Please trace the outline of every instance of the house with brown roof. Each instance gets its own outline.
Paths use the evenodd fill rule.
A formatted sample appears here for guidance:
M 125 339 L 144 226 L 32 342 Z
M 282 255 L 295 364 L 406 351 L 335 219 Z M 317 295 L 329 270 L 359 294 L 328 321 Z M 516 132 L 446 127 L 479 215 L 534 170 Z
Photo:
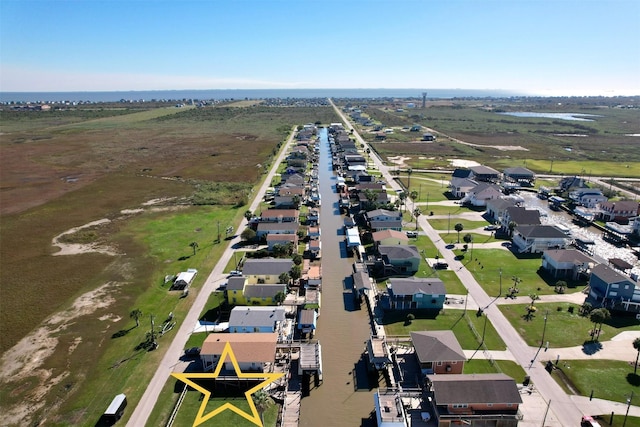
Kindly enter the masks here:
M 262 211 L 260 215 L 260 222 L 298 222 L 300 212 L 296 209 L 267 209 Z
M 640 211 L 640 205 L 637 201 L 625 200 L 610 202 L 603 202 L 599 204 L 599 218 L 607 223 L 612 221 L 621 224 L 628 224 L 631 218 L 637 217 Z
M 437 427 L 447 427 L 454 425 L 516 427 L 523 416 L 519 409 L 519 405 L 523 403 L 516 383 L 510 376 L 501 373 L 497 374 L 473 374 L 431 375 L 427 377 L 426 391 L 436 423 Z
M 460 374 L 463 372 L 464 364 L 467 359 L 457 339 L 452 331 L 448 330 L 440 331 L 428 331 L 410 332 L 411 339 L 419 365 L 424 375 L 437 374 Z
M 276 245 L 286 245 L 291 244 L 296 251 L 298 243 L 298 234 L 275 234 L 271 233 L 266 235 L 266 240 L 268 247 L 268 251 L 273 251 Z
M 373 241 L 376 246 L 383 245 L 393 245 L 406 244 L 409 240 L 406 234 L 400 231 L 389 229 L 374 231 L 371 235 Z
M 243 372 L 268 372 L 275 359 L 276 347 L 278 337 L 278 333 L 214 333 L 208 335 L 203 344 L 201 349 L 200 356 L 203 366 L 205 372 L 215 370 L 222 354 L 226 343 L 229 342 L 240 369 Z M 224 370 L 233 372 L 234 368 L 229 357 L 224 360 Z

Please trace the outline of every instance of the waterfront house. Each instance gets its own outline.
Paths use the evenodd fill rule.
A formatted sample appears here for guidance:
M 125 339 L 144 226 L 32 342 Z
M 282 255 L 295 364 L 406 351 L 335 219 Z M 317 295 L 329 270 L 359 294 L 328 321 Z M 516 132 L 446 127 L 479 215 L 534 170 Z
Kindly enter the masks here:
M 407 275 L 411 275 L 418 271 L 421 260 L 420 254 L 416 246 L 410 245 L 379 245 L 377 249 L 379 256 L 378 261 L 382 263 L 382 267 L 384 271 L 385 276 L 396 274 Z
M 430 309 L 439 310 L 443 308 L 446 295 L 444 283 L 439 278 L 417 278 L 413 277 L 405 278 L 399 278 L 391 277 L 387 284 L 387 297 L 380 299 L 384 308 L 390 310 L 401 310 Z
M 512 240 L 513 244 L 519 253 L 542 253 L 547 250 L 552 249 L 564 249 L 569 243 L 569 237 L 562 231 L 555 226 L 547 225 L 534 225 L 522 226 L 518 225 L 515 230 Z
M 253 284 L 261 283 L 268 284 L 272 284 L 279 283 L 279 276 L 283 273 L 289 273 L 294 264 L 292 259 L 266 258 L 259 259 L 247 259 L 244 264 L 242 270 L 243 276 L 247 278 L 248 283 Z
M 485 206 L 489 200 L 500 199 L 503 195 L 498 186 L 487 182 L 480 182 L 480 183 L 466 192 L 466 194 L 461 201 L 462 204 L 469 204 L 473 206 Z
M 489 219 L 496 223 L 501 223 L 504 216 L 507 208 L 516 206 L 516 202 L 511 199 L 498 198 L 494 199 L 487 200 L 486 205 L 486 212 Z
M 603 195 L 601 190 L 597 188 L 579 188 L 569 193 L 569 198 L 575 203 L 581 206 L 588 208 L 595 208 L 597 205 L 607 201 L 607 197 Z
M 640 289 L 636 280 L 615 270 L 608 266 L 603 264 L 599 264 L 592 269 L 589 281 L 589 298 L 598 304 L 610 310 L 615 310 L 632 312 L 636 313 L 640 313 Z
M 521 167 L 510 167 L 512 168 L 507 168 L 503 171 L 503 175 L 505 180 L 516 183 L 522 186 L 530 187 L 534 185 L 535 179 L 535 173 L 527 168 Z
M 588 275 L 596 263 L 595 260 L 582 252 L 575 249 L 562 249 L 558 250 L 544 250 L 542 257 L 542 268 L 547 274 L 555 279 L 562 279 L 577 280 L 584 276 Z
M 427 377 L 426 391 L 427 401 L 431 403 L 431 408 L 438 427 L 448 427 L 452 425 L 516 427 L 523 418 L 518 406 L 523 403 L 516 383 L 510 376 L 500 373 L 498 374 L 473 374 L 431 375 Z
M 539 225 L 541 224 L 539 211 L 534 209 L 527 209 L 523 207 L 512 206 L 506 208 L 500 220 L 500 226 L 505 232 L 509 230 L 509 224 L 513 222 L 519 227 L 524 226 Z
M 203 344 L 201 349 L 200 356 L 203 366 L 205 372 L 215 370 L 222 354 L 226 343 L 229 342 L 240 369 L 243 372 L 267 372 L 270 365 L 275 361 L 276 346 L 278 337 L 278 333 L 213 333 L 208 335 Z M 224 365 L 223 369 L 228 372 L 235 371 L 231 361 L 228 357 L 223 361 Z
M 473 166 L 468 169 L 472 172 L 472 177 L 475 181 L 490 182 L 497 182 L 500 177 L 500 173 L 496 170 L 490 167 L 482 165 Z
M 368 224 L 372 231 L 377 231 L 390 229 L 392 230 L 401 231 L 402 227 L 402 213 L 398 211 L 392 211 L 384 209 L 376 209 L 366 213 L 366 217 Z
M 256 229 L 256 237 L 259 239 L 266 239 L 266 236 L 272 234 L 297 234 L 299 225 L 297 222 L 259 222 Z
M 262 211 L 260 215 L 260 222 L 298 222 L 300 212 L 296 209 L 267 209 Z
M 400 231 L 389 229 L 384 230 L 376 231 L 371 234 L 371 236 L 375 246 L 384 245 L 395 245 L 406 244 L 409 240 L 406 234 Z
M 441 331 L 422 331 L 410 333 L 413 346 L 415 350 L 415 354 L 421 369 L 423 375 L 440 374 L 460 374 L 463 372 L 464 364 L 467 359 L 454 333 L 449 330 L 443 330 Z
M 298 322 L 297 328 L 304 334 L 310 333 L 313 334 L 317 326 L 317 322 L 318 312 L 314 309 L 303 309 L 299 311 Z
M 640 210 L 640 206 L 637 201 L 625 200 L 612 202 L 603 202 L 599 204 L 599 218 L 606 222 L 615 222 L 621 224 L 628 224 L 632 218 L 634 218 L 638 216 Z
M 298 234 L 277 234 L 271 233 L 266 235 L 266 240 L 269 252 L 273 251 L 276 246 L 279 245 L 283 246 L 290 245 L 297 251 L 298 239 Z
M 281 306 L 273 306 L 269 307 L 257 306 L 236 306 L 231 310 L 229 320 L 229 333 L 267 333 L 280 332 L 285 318 L 285 308 Z
M 453 176 L 451 179 L 449 186 L 450 191 L 453 197 L 460 199 L 464 198 L 467 194 L 472 189 L 478 185 L 478 182 L 468 178 L 457 177 Z

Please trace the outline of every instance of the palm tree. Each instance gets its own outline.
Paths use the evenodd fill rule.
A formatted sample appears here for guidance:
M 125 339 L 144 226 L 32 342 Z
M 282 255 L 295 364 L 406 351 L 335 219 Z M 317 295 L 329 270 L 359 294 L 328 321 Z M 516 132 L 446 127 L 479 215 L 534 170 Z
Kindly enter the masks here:
M 253 216 L 252 212 L 250 210 L 246 210 L 244 214 L 244 218 L 245 217 L 247 221 L 250 221 Z
M 418 230 L 418 218 L 421 214 L 421 212 L 420 208 L 416 207 L 413 212 L 413 214 L 415 218 L 415 229 Z
M 460 237 L 459 237 L 461 230 L 462 232 L 464 228 L 463 224 L 459 223 L 456 223 L 454 227 L 455 231 L 457 232 L 458 236 L 457 242 L 460 243 Z
M 260 390 L 255 393 L 252 396 L 253 401 L 257 411 L 259 413 L 262 425 L 264 425 L 264 413 L 272 406 L 273 402 L 270 396 L 263 390 Z
M 510 221 L 508 225 L 509 235 L 511 238 L 513 235 L 513 233 L 516 227 L 517 227 L 517 223 L 513 221 Z
M 473 235 L 469 233 L 468 233 L 463 236 L 463 240 L 467 245 L 470 244 L 471 244 L 471 248 L 470 257 L 472 260 L 473 256 Z
M 407 196 L 406 192 L 400 192 L 398 195 L 399 198 L 404 208 L 407 208 L 405 203 Z M 406 209 L 403 209 L 403 210 L 404 211 Z
M 407 170 L 408 178 L 408 183 L 407 187 L 409 191 L 410 189 L 410 179 L 411 175 L 413 172 L 412 168 L 408 168 Z
M 196 251 L 198 247 L 199 246 L 197 242 L 194 241 L 189 244 L 189 246 L 193 248 L 193 253 L 194 257 L 196 255 Z
M 130 318 L 135 320 L 136 324 L 136 327 L 139 327 L 139 320 L 142 316 L 143 314 L 141 310 L 136 308 L 130 312 Z
M 599 340 L 599 336 L 601 332 L 602 325 L 605 321 L 611 317 L 609 311 L 605 308 L 598 308 L 591 311 L 590 315 L 590 319 L 594 324 L 594 328 L 592 336 L 596 334 L 595 341 Z
M 637 350 L 637 354 L 636 361 L 634 367 L 634 376 L 637 372 L 638 360 L 640 356 L 640 337 L 639 337 L 635 339 L 632 344 L 635 350 L 636 349 Z
M 279 283 L 286 284 L 288 285 L 290 281 L 290 275 L 286 272 L 284 272 L 279 275 Z
M 561 280 L 560 280 L 556 282 L 554 291 L 559 294 L 564 294 L 567 284 L 565 281 Z
M 278 291 L 280 292 L 277 292 L 273 299 L 274 299 L 274 303 L 275 301 L 277 305 L 281 305 L 284 301 L 286 298 L 286 294 L 282 291 Z

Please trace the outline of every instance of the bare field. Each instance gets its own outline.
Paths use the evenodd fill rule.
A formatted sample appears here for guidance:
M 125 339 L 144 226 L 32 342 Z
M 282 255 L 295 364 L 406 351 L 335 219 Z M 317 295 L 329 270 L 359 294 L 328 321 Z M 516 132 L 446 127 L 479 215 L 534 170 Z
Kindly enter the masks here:
M 161 353 L 133 350 L 144 338 L 145 328 L 131 329 L 130 311 L 139 306 L 145 314 L 156 311 L 159 323 L 169 311 L 185 314 L 190 298 L 180 300 L 160 285 L 162 276 L 186 268 L 211 269 L 223 247 L 212 245 L 216 220 L 233 225 L 242 215 L 241 205 L 294 125 L 320 120 L 326 122 L 337 120 L 330 108 L 209 107 L 202 109 L 163 108 L 105 113 L 98 117 L 85 111 L 55 112 L 24 112 L 0 115 L 0 235 L 0 349 L 4 358 L 0 366 L 0 401 L 6 425 L 42 424 L 55 425 L 94 425 L 112 395 L 123 390 L 133 397 L 140 395 Z M 52 244 L 58 235 L 58 242 L 67 245 L 68 255 L 55 256 L 61 246 Z M 196 198 L 220 206 L 191 207 Z M 197 256 L 192 257 L 189 242 L 196 240 L 200 245 Z M 158 224 L 151 229 L 144 224 Z

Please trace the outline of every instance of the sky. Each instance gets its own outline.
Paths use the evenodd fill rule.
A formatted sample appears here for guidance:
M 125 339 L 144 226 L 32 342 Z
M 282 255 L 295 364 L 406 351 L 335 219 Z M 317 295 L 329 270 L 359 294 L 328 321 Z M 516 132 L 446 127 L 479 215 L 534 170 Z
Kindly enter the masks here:
M 535 95 L 640 95 L 640 0 L 207 0 L 43 0 L 0 0 L 0 91 L 9 92 L 222 89 L 335 88 L 408 88 L 508 90 Z

